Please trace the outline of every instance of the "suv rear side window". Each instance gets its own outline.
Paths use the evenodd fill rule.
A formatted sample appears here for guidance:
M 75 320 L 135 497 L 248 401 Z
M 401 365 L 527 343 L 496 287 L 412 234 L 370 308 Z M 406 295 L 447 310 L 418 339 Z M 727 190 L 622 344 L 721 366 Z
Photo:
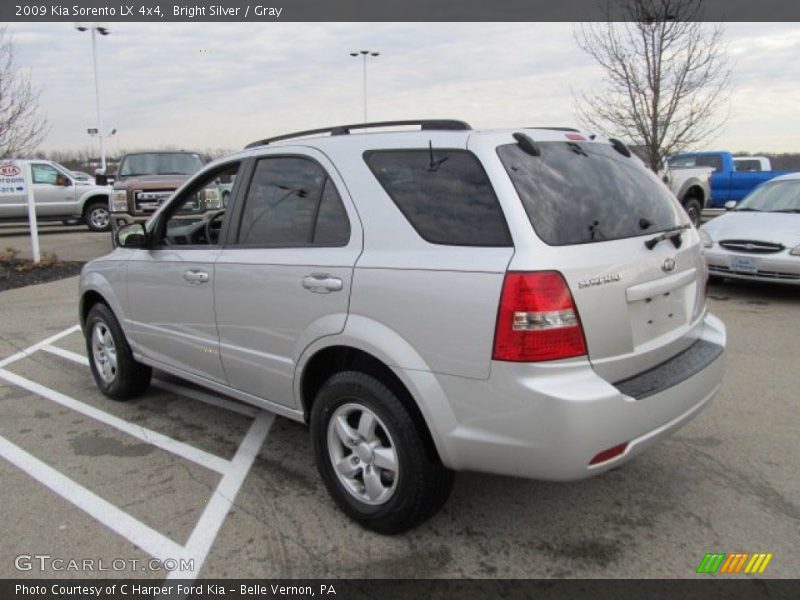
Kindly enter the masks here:
M 681 224 L 680 213 L 669 192 L 652 173 L 633 163 L 633 159 L 623 157 L 610 146 L 598 143 L 545 142 L 537 144 L 541 151 L 541 156 L 531 156 L 515 144 L 498 146 L 497 152 L 514 185 L 537 235 L 546 243 L 554 246 L 606 241 L 659 232 Z
M 278 247 L 319 246 L 345 246 L 350 237 L 350 227 L 348 218 L 340 197 L 334 185 L 323 168 L 313 160 L 297 157 L 271 157 L 258 160 L 246 197 L 238 239 L 239 244 L 247 246 Z
M 477 158 L 470 151 L 434 148 L 432 162 L 430 149 L 375 151 L 365 153 L 365 161 L 384 189 L 419 235 L 430 243 L 447 245 L 504 247 L 513 245 L 504 216 L 488 177 Z

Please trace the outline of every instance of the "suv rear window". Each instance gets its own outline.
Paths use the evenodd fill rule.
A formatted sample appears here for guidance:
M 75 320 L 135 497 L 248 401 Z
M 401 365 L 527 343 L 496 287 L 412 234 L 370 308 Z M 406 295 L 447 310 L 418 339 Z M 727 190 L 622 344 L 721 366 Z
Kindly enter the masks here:
M 504 216 L 490 182 L 478 159 L 472 153 L 462 150 L 433 148 L 433 161 L 431 161 L 431 149 L 375 151 L 365 153 L 365 161 L 384 189 L 419 235 L 430 243 L 446 245 L 504 247 L 513 245 Z
M 652 173 L 633 163 L 633 159 L 624 157 L 611 147 L 601 143 L 543 142 L 537 144 L 541 151 L 541 156 L 529 155 L 516 144 L 498 146 L 497 152 L 513 183 L 537 235 L 547 244 L 555 246 L 606 241 L 660 232 L 680 224 L 680 213 L 669 192 Z

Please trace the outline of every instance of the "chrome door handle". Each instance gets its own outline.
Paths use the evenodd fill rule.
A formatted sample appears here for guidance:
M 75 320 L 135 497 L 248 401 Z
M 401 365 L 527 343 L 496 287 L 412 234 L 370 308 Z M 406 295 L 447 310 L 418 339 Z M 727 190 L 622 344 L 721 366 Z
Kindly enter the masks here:
M 309 291 L 316 293 L 328 293 L 332 291 L 340 291 L 343 287 L 343 283 L 341 279 L 332 276 L 328 274 L 313 274 L 307 276 L 302 279 L 302 286 Z
M 195 284 L 205 283 L 209 281 L 209 275 L 207 272 L 199 270 L 187 270 L 183 275 L 184 279 L 189 282 Z

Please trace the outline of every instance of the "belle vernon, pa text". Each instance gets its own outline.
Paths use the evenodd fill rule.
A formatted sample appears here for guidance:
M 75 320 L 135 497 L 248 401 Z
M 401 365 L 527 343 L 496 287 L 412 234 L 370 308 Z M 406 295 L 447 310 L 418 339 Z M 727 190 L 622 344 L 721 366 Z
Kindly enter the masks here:
M 54 596 L 73 596 L 77 595 L 100 598 L 105 595 L 130 595 L 136 597 L 146 597 L 169 596 L 176 594 L 181 597 L 194 595 L 215 596 L 223 596 L 237 593 L 241 596 L 265 597 L 270 595 L 276 597 L 291 595 L 314 597 L 318 595 L 322 597 L 335 596 L 336 592 L 334 586 L 330 584 L 295 586 L 253 584 L 247 585 L 243 584 L 235 586 L 215 584 L 177 585 L 154 585 L 131 583 L 100 585 L 65 584 L 37 585 L 16 584 L 15 589 L 16 596 L 52 594 Z

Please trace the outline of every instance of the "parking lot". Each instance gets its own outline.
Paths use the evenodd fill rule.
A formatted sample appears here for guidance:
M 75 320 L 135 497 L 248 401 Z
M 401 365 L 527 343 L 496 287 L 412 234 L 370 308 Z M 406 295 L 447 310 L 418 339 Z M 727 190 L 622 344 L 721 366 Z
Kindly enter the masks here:
M 367 577 L 531 578 L 546 577 L 692 577 L 706 552 L 768 552 L 774 555 L 763 577 L 800 576 L 800 464 L 797 459 L 800 310 L 796 289 L 728 283 L 710 287 L 709 308 L 727 323 L 729 335 L 728 364 L 723 388 L 709 408 L 677 434 L 627 465 L 591 480 L 563 485 L 470 473 L 459 474 L 452 497 L 440 514 L 407 535 L 384 537 L 364 531 L 347 520 L 329 498 L 317 474 L 306 429 L 300 425 L 200 390 L 161 374 L 145 398 L 126 403 L 113 403 L 98 392 L 88 370 L 81 333 L 76 327 L 77 277 L 0 293 L 0 504 L 3 508 L 0 578 L 62 576 L 52 562 L 20 571 L 19 555 L 49 555 L 51 559 L 94 560 L 94 570 L 81 571 L 81 576 L 165 578 L 166 572 L 148 565 L 149 559 L 195 561 L 172 577 Z M 71 256 L 95 252 L 103 240 L 79 227 L 56 235 L 68 237 Z M 110 571 L 96 570 L 100 559 Z

